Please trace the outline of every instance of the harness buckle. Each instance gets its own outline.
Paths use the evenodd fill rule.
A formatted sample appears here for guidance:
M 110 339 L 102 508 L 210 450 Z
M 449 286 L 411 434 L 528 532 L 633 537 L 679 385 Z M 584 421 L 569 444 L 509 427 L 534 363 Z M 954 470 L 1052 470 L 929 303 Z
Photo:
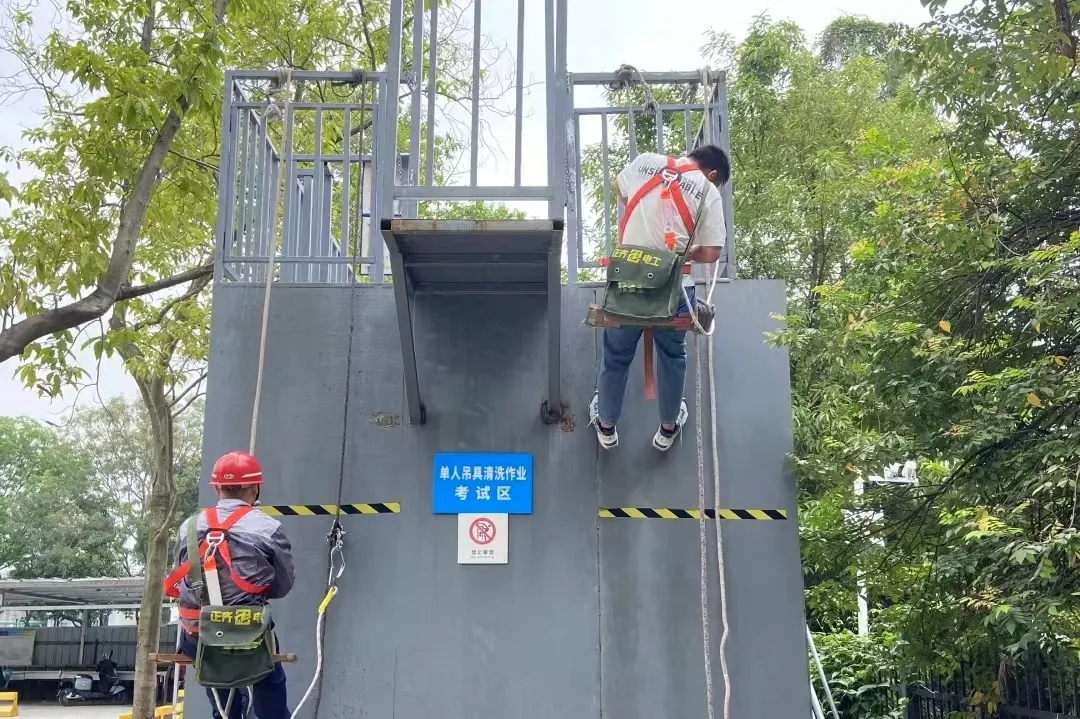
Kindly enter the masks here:
M 674 168 L 670 167 L 663 167 L 659 173 L 660 177 L 665 187 L 669 187 L 673 182 L 677 182 L 681 177 L 681 172 Z
M 207 548 L 203 556 L 204 560 L 215 554 L 218 547 L 224 543 L 225 539 L 225 531 L 213 529 L 215 530 L 208 530 L 206 537 Z

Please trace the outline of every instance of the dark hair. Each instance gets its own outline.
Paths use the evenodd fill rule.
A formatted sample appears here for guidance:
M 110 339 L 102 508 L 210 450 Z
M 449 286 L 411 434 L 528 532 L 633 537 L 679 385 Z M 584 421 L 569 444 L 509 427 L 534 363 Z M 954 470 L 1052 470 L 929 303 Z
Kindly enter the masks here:
M 242 497 L 250 490 L 258 486 L 256 485 L 223 485 L 220 488 L 222 498 L 231 499 L 238 499 Z
M 726 184 L 730 178 L 730 162 L 723 150 L 716 146 L 710 144 L 699 146 L 689 153 L 688 158 L 694 160 L 700 168 L 707 172 L 716 171 L 720 184 Z

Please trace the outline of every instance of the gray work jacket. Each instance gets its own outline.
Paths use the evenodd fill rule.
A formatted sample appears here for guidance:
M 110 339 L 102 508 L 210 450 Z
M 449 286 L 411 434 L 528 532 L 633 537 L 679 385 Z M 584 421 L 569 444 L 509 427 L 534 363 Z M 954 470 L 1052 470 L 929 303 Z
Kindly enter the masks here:
M 279 521 L 262 512 L 256 507 L 227 531 L 225 540 L 232 563 L 231 571 L 218 554 L 218 576 L 224 605 L 262 605 L 270 600 L 285 597 L 293 587 L 295 575 L 290 542 Z M 192 587 L 190 575 L 185 575 L 178 584 L 180 605 L 186 608 L 196 608 L 201 605 Z M 246 503 L 236 499 L 220 499 L 216 506 L 219 523 L 224 523 L 231 514 Z M 187 561 L 187 521 L 179 529 L 177 538 L 176 567 Z M 207 528 L 205 511 L 200 511 L 198 523 L 198 538 L 200 542 L 205 539 Z M 182 616 L 182 624 L 189 630 L 197 630 L 197 622 L 186 621 Z M 251 593 L 252 587 L 262 588 L 261 593 Z

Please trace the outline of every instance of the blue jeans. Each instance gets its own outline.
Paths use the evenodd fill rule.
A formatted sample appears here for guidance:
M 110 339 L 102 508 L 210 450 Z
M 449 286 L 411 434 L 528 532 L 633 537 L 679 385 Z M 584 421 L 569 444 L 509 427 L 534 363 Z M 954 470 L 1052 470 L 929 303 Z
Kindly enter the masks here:
M 257 683 L 252 688 L 252 696 L 255 716 L 259 719 L 290 719 L 291 713 L 287 706 L 287 697 L 286 676 L 281 664 L 276 664 L 273 673 Z M 229 719 L 241 719 L 245 716 L 248 693 L 246 689 L 237 690 L 232 706 L 229 710 Z M 180 652 L 192 658 L 196 657 L 197 646 L 196 639 L 182 630 L 180 645 Z M 213 694 L 214 690 L 207 687 L 206 692 L 210 702 L 213 719 L 222 719 L 215 705 Z M 228 689 L 218 689 L 218 696 L 223 709 L 230 695 Z M 193 670 L 185 676 L 194 677 Z
M 626 385 L 630 367 L 635 357 L 639 340 L 643 333 L 642 328 L 605 328 L 603 338 L 603 363 L 599 384 L 598 414 L 600 422 L 607 426 L 617 424 L 621 416 Z M 656 351 L 657 394 L 661 424 L 675 425 L 682 403 L 687 363 L 685 331 L 658 327 L 653 329 L 654 343 Z

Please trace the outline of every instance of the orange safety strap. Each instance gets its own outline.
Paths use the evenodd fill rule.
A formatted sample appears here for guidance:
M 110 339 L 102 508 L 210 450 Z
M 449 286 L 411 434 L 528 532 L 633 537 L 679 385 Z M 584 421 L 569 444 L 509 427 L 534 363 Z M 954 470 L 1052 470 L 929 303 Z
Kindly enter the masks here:
M 673 202 L 689 235 L 693 235 L 695 223 L 679 184 L 682 173 L 700 170 L 694 162 L 688 162 L 678 166 L 674 158 L 667 157 L 667 166 L 647 180 L 628 201 L 619 228 L 619 243 L 623 244 L 626 225 L 630 216 L 645 195 L 663 184 L 661 198 Z M 646 399 L 651 400 L 656 398 L 652 327 L 645 327 L 643 343 L 644 359 L 644 386 Z M 665 239 L 670 250 L 674 250 L 674 236 Z M 690 273 L 690 263 L 686 262 L 683 269 L 683 275 Z
M 688 162 L 681 165 L 677 164 L 674 158 L 667 157 L 667 166 L 647 180 L 634 194 L 628 201 L 619 228 L 619 241 L 622 245 L 626 225 L 629 218 L 640 202 L 648 194 L 663 183 L 662 198 L 669 199 L 674 203 L 688 233 L 693 234 L 695 226 L 694 220 L 681 189 L 679 182 L 683 173 L 695 171 L 702 171 L 692 162 Z
M 222 523 L 218 522 L 216 508 L 209 508 L 203 511 L 208 527 L 206 538 L 216 531 L 225 534 L 241 519 L 255 509 L 249 505 L 243 505 L 236 510 Z M 244 580 L 232 572 L 232 562 L 226 539 L 223 537 L 218 549 L 235 584 L 242 591 L 252 594 L 262 594 L 269 590 L 269 586 L 255 585 Z M 165 595 L 177 599 L 180 595 L 179 584 L 190 571 L 190 557 L 163 581 Z M 201 565 L 205 571 L 217 569 L 216 553 L 210 556 Z M 210 543 L 204 538 L 199 546 L 200 556 L 205 555 Z
M 196 608 L 191 608 L 179 606 L 179 617 L 184 628 L 189 634 L 198 634 L 198 624 L 200 617 L 200 610 Z

